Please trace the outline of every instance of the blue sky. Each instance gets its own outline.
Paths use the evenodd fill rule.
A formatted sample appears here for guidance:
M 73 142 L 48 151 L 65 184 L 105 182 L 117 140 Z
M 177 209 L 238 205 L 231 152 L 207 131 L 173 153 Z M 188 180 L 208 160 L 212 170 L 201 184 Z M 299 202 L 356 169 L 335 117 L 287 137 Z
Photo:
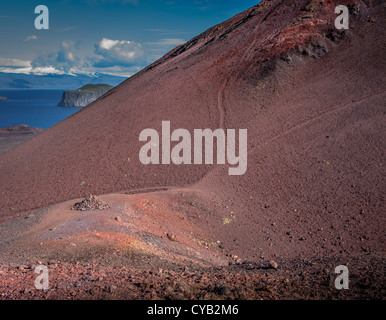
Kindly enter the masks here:
M 70 0 L 46 1 L 17 0 L 0 3 L 0 72 L 44 74 L 51 73 L 66 74 L 89 73 L 98 72 L 126 76 L 134 74 L 178 45 L 183 43 L 209 28 L 258 3 L 258 0 L 166 0 L 162 1 L 142 0 Z M 34 21 L 37 16 L 34 12 L 37 5 L 46 5 L 49 10 L 49 30 L 35 30 Z

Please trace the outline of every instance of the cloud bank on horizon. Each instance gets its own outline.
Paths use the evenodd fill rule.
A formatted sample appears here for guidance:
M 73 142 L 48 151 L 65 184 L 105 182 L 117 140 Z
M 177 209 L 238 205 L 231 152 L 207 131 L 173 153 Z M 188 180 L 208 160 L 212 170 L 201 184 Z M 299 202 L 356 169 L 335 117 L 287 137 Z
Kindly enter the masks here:
M 33 24 L 38 15 L 33 12 L 37 4 L 27 0 L 4 3 L 0 9 L 0 40 L 4 45 L 0 46 L 0 73 L 19 73 L 40 75 L 49 74 L 85 74 L 102 73 L 127 77 L 136 73 L 174 48 L 209 28 L 258 3 L 258 0 L 244 0 L 240 1 L 226 0 L 167 0 L 163 1 L 147 0 L 87 0 L 81 1 L 69 0 L 57 1 L 47 0 L 42 2 L 49 10 L 49 30 L 37 30 Z

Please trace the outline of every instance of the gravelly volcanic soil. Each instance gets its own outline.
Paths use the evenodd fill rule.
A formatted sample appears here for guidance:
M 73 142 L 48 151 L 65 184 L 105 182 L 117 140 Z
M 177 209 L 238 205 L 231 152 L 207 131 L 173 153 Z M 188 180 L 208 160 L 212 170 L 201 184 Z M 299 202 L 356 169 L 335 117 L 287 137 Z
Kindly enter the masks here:
M 174 265 L 200 266 L 198 273 L 212 274 L 208 267 L 230 268 L 226 281 L 230 298 L 239 298 L 234 282 L 241 286 L 246 298 L 258 299 L 260 293 L 265 298 L 384 298 L 385 218 L 385 127 L 386 75 L 385 1 L 346 0 L 342 1 L 266 1 L 209 30 L 174 50 L 81 111 L 0 157 L 0 263 L 6 264 L 4 273 L 15 272 L 15 285 L 5 280 L 6 298 L 21 298 L 22 270 L 9 268 L 7 264 L 42 259 L 46 262 L 61 260 L 67 267 L 53 266 L 54 270 L 63 270 L 63 277 L 86 272 L 87 267 L 75 266 L 73 262 L 91 263 L 111 273 L 110 286 L 117 271 L 111 258 L 118 247 L 129 255 L 117 260 L 117 267 L 140 268 L 147 265 L 156 273 L 159 267 L 168 270 Z M 144 166 L 137 157 L 143 144 L 137 139 L 144 128 L 161 129 L 162 120 L 170 120 L 172 129 L 248 129 L 248 170 L 244 176 L 228 176 L 228 165 L 156 165 Z M 258 268 L 246 271 L 253 284 L 250 289 L 246 280 L 233 280 L 246 266 L 226 267 L 230 264 L 251 261 L 252 266 L 272 259 L 284 264 L 277 270 L 272 270 L 274 285 L 262 293 L 256 287 L 269 280 L 265 269 Z M 353 271 L 353 290 L 337 293 L 329 286 L 334 263 L 342 264 L 337 257 L 345 257 Z M 99 195 L 112 208 L 83 214 L 71 211 L 71 207 L 89 194 Z M 339 31 L 334 28 L 334 8 L 339 3 L 350 8 L 350 30 Z M 146 293 L 136 285 L 118 297 L 132 298 L 167 297 L 164 286 Z M 204 298 L 211 290 L 189 291 L 189 298 Z M 81 298 L 88 294 L 82 287 L 91 288 L 89 282 L 83 282 L 74 297 Z M 53 297 L 66 297 L 66 289 L 49 293 Z M 281 288 L 293 283 L 293 277 L 300 281 L 289 290 Z M 139 275 L 143 284 L 148 273 L 138 269 Z M 43 297 L 40 292 L 22 297 Z M 164 280 L 162 273 L 155 278 Z
M 50 278 L 48 290 L 36 290 L 33 283 L 38 275 L 33 272 L 37 264 L 22 265 L 16 264 L 8 265 L 0 265 L 0 299 L 48 299 L 52 300 L 71 299 L 85 299 L 89 300 L 98 299 L 179 300 L 183 299 L 196 300 L 242 300 L 313 299 L 345 300 L 350 299 L 384 299 L 385 291 L 384 275 L 385 271 L 385 260 L 369 256 L 359 259 L 348 257 L 340 257 L 325 259 L 284 261 L 279 263 L 279 267 L 275 270 L 267 263 L 245 262 L 241 264 L 223 268 L 201 269 L 180 268 L 176 267 L 172 269 L 145 270 L 122 267 L 113 267 L 89 264 L 65 264 L 58 262 L 52 262 L 48 265 Z M 334 272 L 336 266 L 343 262 L 350 270 L 349 290 L 336 290 L 334 283 L 337 276 Z
M 78 200 L 65 202 L 1 224 L 0 294 L 2 299 L 176 299 L 224 300 L 289 299 L 384 299 L 385 289 L 385 259 L 378 254 L 365 251 L 357 257 L 342 254 L 327 258 L 313 256 L 305 258 L 289 258 L 288 254 L 280 257 L 269 251 L 264 253 L 260 251 L 258 259 L 246 260 L 239 257 L 229 248 L 213 236 L 210 225 L 202 229 L 193 222 L 215 214 L 191 195 L 197 192 L 182 190 L 132 195 L 112 195 L 95 198 L 99 203 L 110 203 L 109 208 L 102 210 L 81 211 L 71 210 Z M 34 289 L 34 281 L 38 275 L 33 272 L 39 263 L 49 268 L 49 289 L 44 291 Z M 337 290 L 333 284 L 338 275 L 333 272 L 338 265 L 347 265 L 349 272 L 349 290 Z M 165 205 L 165 199 L 173 199 L 172 203 Z

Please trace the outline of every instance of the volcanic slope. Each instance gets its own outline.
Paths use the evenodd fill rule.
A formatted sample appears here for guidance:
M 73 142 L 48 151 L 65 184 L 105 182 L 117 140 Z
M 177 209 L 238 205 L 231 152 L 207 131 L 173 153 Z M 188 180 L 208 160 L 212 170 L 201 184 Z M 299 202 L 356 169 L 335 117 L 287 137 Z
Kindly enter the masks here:
M 171 52 L 74 115 L 0 157 L 0 219 L 4 221 L 53 204 L 83 197 L 88 194 L 135 193 L 161 190 L 174 196 L 190 197 L 192 205 L 201 214 L 193 219 L 194 225 L 222 243 L 225 250 L 246 259 L 253 259 L 263 256 L 290 256 L 376 253 L 384 255 L 385 197 L 385 83 L 385 5 L 383 1 L 291 1 L 273 0 L 266 1 L 212 28 Z M 228 166 L 190 165 L 142 165 L 137 155 L 144 143 L 137 140 L 142 129 L 152 128 L 160 132 L 162 120 L 170 120 L 172 129 L 183 128 L 189 130 L 209 128 L 248 129 L 248 170 L 244 176 L 228 176 Z M 335 30 L 335 8 L 340 3 L 350 8 L 350 30 Z

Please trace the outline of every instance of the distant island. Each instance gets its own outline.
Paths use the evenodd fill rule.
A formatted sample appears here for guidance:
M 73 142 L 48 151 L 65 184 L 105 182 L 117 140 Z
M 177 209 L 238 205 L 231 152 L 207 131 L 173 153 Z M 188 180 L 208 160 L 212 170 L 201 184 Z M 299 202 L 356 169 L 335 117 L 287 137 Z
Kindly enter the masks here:
M 100 97 L 113 88 L 113 86 L 105 84 L 87 84 L 76 90 L 70 91 L 64 91 L 62 96 L 62 100 L 58 104 L 58 106 L 73 107 L 82 107 L 86 106 Z
M 0 101 L 6 101 L 9 99 L 7 97 L 1 96 L 0 97 Z

